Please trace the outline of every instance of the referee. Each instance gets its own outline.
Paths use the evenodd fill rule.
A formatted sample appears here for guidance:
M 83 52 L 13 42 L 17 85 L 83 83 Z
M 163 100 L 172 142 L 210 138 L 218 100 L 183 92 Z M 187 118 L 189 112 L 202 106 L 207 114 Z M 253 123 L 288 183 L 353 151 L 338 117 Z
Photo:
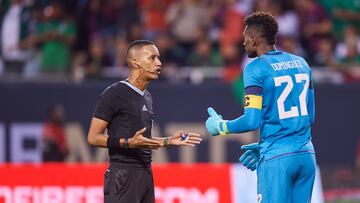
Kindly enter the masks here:
M 156 138 L 151 136 L 151 131 L 154 118 L 152 99 L 151 95 L 146 89 L 150 81 L 158 79 L 161 69 L 161 65 L 159 51 L 153 42 L 145 40 L 138 40 L 131 43 L 128 48 L 126 54 L 127 63 L 130 70 L 130 74 L 127 80 L 117 82 L 105 89 L 99 97 L 97 103 L 90 126 L 87 139 L 89 144 L 93 146 L 108 148 L 110 159 L 110 164 L 105 173 L 104 190 L 104 203 L 155 203 L 153 175 L 151 168 L 151 158 L 152 154 L 151 149 L 158 149 L 162 147 L 177 146 L 194 146 L 200 143 L 202 139 L 198 133 L 186 133 L 183 131 L 174 132 L 171 136 L 163 138 Z M 107 134 L 104 133 L 107 128 Z

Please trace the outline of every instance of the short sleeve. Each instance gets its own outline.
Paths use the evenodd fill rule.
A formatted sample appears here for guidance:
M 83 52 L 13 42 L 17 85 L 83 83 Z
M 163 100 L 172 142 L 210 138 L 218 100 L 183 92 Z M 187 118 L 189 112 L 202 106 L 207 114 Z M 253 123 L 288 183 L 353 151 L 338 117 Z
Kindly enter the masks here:
M 97 102 L 95 110 L 93 116 L 94 117 L 110 122 L 112 118 L 117 110 L 116 105 L 114 92 L 110 89 L 106 89 L 99 97 Z
M 257 61 L 253 61 L 245 67 L 244 74 L 244 87 L 246 88 L 252 86 L 257 86 L 263 88 L 263 78 L 259 66 L 262 64 Z

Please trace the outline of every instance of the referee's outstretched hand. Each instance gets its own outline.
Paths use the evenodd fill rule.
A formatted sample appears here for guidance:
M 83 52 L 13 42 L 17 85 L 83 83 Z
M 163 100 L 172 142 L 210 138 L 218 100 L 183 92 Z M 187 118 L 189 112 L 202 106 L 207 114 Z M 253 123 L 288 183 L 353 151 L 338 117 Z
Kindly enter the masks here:
M 128 140 L 129 148 L 137 148 L 154 149 L 158 149 L 162 146 L 161 145 L 160 141 L 158 141 L 150 139 L 147 138 L 142 135 L 146 130 L 146 127 L 144 127 L 144 128 L 136 132 L 135 135 Z
M 202 139 L 199 133 L 188 132 L 186 134 L 184 131 L 175 131 L 170 137 L 169 144 L 172 146 L 185 146 L 196 147 L 194 146 L 201 143 Z

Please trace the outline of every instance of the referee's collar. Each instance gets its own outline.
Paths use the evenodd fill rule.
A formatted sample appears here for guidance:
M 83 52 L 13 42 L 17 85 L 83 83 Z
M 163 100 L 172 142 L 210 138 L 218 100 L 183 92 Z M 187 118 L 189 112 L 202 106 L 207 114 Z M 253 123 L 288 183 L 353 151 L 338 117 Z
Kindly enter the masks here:
M 136 92 L 142 96 L 144 96 L 145 92 L 146 91 L 142 91 L 138 88 L 130 83 L 131 82 L 125 81 L 121 81 L 119 82 L 123 83 L 127 85 Z

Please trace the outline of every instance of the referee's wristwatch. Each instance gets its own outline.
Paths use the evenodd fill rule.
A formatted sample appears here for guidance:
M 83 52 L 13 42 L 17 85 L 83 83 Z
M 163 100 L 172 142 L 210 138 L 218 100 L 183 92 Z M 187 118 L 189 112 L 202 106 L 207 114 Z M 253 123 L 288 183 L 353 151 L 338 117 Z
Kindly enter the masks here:
M 128 139 L 130 138 L 126 137 L 124 141 L 124 148 L 127 149 L 129 148 L 129 144 Z

